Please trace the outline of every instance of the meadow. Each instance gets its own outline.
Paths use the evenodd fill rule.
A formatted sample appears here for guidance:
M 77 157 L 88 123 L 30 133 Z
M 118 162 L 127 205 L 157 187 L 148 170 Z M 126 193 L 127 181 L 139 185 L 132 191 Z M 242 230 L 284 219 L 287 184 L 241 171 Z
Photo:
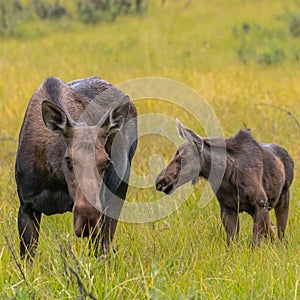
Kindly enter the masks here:
M 300 222 L 299 209 L 300 183 L 299 113 L 300 95 L 300 37 L 293 30 L 300 12 L 299 1 L 283 1 L 263 0 L 239 1 L 235 0 L 161 1 L 150 1 L 146 14 L 139 16 L 121 16 L 114 22 L 86 25 L 65 19 L 57 21 L 33 21 L 23 25 L 20 37 L 0 37 L 0 228 L 0 299 L 300 299 Z M 18 134 L 29 99 L 38 86 L 49 76 L 55 76 L 67 81 L 97 75 L 114 84 L 140 77 L 165 77 L 185 84 L 204 97 L 217 116 L 225 136 L 231 136 L 246 125 L 260 142 L 278 143 L 289 151 L 295 162 L 295 177 L 291 190 L 290 213 L 285 243 L 265 241 L 260 247 L 251 247 L 252 221 L 249 215 L 241 214 L 241 233 L 239 242 L 227 249 L 224 230 L 221 223 L 217 200 L 213 199 L 203 207 L 198 204 L 206 182 L 201 180 L 183 205 L 167 217 L 148 223 L 119 223 L 115 238 L 116 253 L 100 258 L 88 256 L 87 241 L 74 237 L 72 213 L 42 218 L 40 240 L 34 265 L 20 261 L 18 254 L 17 213 L 19 204 L 14 177 L 14 165 Z M 134 202 L 155 201 L 163 196 L 154 187 L 155 176 L 149 162 L 158 154 L 164 157 L 161 167 L 169 160 L 176 149 L 167 139 L 155 135 L 141 136 L 133 164 L 133 171 L 141 176 L 152 175 L 153 186 L 146 188 L 129 187 L 127 200 Z M 155 113 L 180 118 L 182 122 L 204 135 L 203 128 L 191 114 L 177 106 L 157 99 L 145 99 L 135 101 L 139 115 Z

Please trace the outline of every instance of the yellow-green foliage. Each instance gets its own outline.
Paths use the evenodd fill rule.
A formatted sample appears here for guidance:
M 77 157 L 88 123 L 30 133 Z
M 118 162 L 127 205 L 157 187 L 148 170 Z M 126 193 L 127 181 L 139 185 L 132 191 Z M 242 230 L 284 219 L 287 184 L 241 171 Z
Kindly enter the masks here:
M 298 12 L 297 1 L 250 0 L 246 1 L 230 0 L 160 1 L 151 1 L 146 15 L 120 17 L 116 22 L 87 26 L 66 20 L 41 22 L 33 21 L 22 26 L 24 38 L 8 38 L 0 41 L 0 148 L 1 152 L 0 171 L 0 295 L 0 299 L 75 299 L 84 295 L 71 268 L 78 274 L 87 291 L 99 299 L 298 299 L 300 274 L 299 164 L 300 156 L 299 137 L 300 129 L 292 117 L 300 121 L 300 63 L 296 58 L 298 39 L 290 34 L 287 12 Z M 251 248 L 251 218 L 247 215 L 241 215 L 241 240 L 227 250 L 225 243 L 225 234 L 220 221 L 218 204 L 215 198 L 203 209 L 198 204 L 204 184 L 201 180 L 186 203 L 166 219 L 147 224 L 134 224 L 120 223 L 116 235 L 116 253 L 103 259 L 88 256 L 87 241 L 74 238 L 71 213 L 42 218 L 40 242 L 35 262 L 31 266 L 21 263 L 19 269 L 13 256 L 15 252 L 18 261 L 17 211 L 19 202 L 14 181 L 14 163 L 18 134 L 27 104 L 32 94 L 47 76 L 55 76 L 67 81 L 93 75 L 98 75 L 114 84 L 137 77 L 154 76 L 171 78 L 190 86 L 205 98 L 216 113 L 226 136 L 230 136 L 246 124 L 260 142 L 276 142 L 288 149 L 295 161 L 295 179 L 291 191 L 290 215 L 285 244 L 265 242 L 260 248 Z M 175 149 L 167 140 L 153 136 L 141 138 L 133 164 L 133 169 L 137 174 L 146 175 L 149 171 L 149 157 L 159 153 L 169 160 Z M 187 112 L 152 99 L 136 102 L 139 114 L 155 112 L 179 118 L 187 125 L 202 133 L 201 129 Z M 153 188 L 146 189 L 129 188 L 128 201 L 144 202 L 161 197 Z M 261 53 L 267 53 L 274 46 L 284 50 L 284 58 L 265 63 L 258 58 Z M 249 33 L 244 33 L 243 24 L 250 25 Z M 271 32 L 270 44 L 265 32 Z M 288 113 L 274 107 L 286 109 Z

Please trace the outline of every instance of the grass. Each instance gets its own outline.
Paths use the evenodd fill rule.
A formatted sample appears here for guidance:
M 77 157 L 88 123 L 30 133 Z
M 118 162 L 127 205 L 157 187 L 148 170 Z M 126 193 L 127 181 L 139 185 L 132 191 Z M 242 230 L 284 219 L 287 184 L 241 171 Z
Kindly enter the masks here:
M 33 22 L 24 26 L 24 36 L 20 38 L 7 38 L 0 41 L 0 138 L 0 146 L 0 221 L 2 232 L 0 239 L 0 299 L 84 299 L 83 288 L 97 299 L 300 299 L 299 204 L 299 129 L 289 114 L 261 103 L 275 105 L 287 110 L 300 121 L 299 107 L 300 83 L 299 63 L 293 56 L 298 39 L 289 36 L 287 23 L 280 17 L 287 9 L 294 12 L 298 9 L 296 0 L 285 4 L 281 1 L 193 1 L 186 9 L 181 1 L 152 2 L 145 17 L 124 16 L 114 22 L 91 26 L 74 23 Z M 198 205 L 205 183 L 201 180 L 187 201 L 171 215 L 155 222 L 138 224 L 120 222 L 116 235 L 116 253 L 102 259 L 89 256 L 85 240 L 75 238 L 71 213 L 43 218 L 36 262 L 30 266 L 23 262 L 18 267 L 5 239 L 7 237 L 11 248 L 18 255 L 17 217 L 18 201 L 14 179 L 14 157 L 17 145 L 16 141 L 26 107 L 31 95 L 47 76 L 53 75 L 67 81 L 96 74 L 115 84 L 132 78 L 150 76 L 167 77 L 188 85 L 204 97 L 215 112 L 227 137 L 246 125 L 259 141 L 278 143 L 287 148 L 295 160 L 295 179 L 291 192 L 291 206 L 286 244 L 265 242 L 260 248 L 251 248 L 251 217 L 241 214 L 241 240 L 227 250 L 225 243 L 225 234 L 220 221 L 218 202 L 214 199 L 201 209 Z M 285 59 L 269 64 L 261 64 L 255 55 L 264 52 L 256 31 L 246 38 L 251 48 L 246 54 L 247 62 L 240 59 L 238 50 L 242 41 L 232 33 L 232 28 L 240 28 L 244 24 L 258 24 L 259 28 L 277 31 L 275 44 L 284 45 Z M 176 148 L 167 139 L 151 136 L 141 138 L 133 164 L 133 170 L 136 174 L 156 178 L 148 160 L 155 154 L 161 154 L 167 162 Z M 176 106 L 152 98 L 136 102 L 139 114 L 158 113 L 176 117 L 199 132 L 204 132 L 192 115 Z M 155 201 L 163 196 L 152 188 L 142 189 L 130 187 L 127 201 L 138 202 Z

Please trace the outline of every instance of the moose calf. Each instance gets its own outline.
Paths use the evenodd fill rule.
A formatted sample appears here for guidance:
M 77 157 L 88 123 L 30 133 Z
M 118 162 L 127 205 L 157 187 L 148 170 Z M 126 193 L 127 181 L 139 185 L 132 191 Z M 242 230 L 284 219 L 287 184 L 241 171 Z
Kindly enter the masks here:
M 274 232 L 274 227 L 270 219 L 269 210 L 274 208 L 277 222 L 278 238 L 283 239 L 287 224 L 290 194 L 289 189 L 293 180 L 294 172 L 294 163 L 287 151 L 278 145 L 274 144 L 260 144 L 252 137 L 250 132 L 246 130 L 239 131 L 235 136 L 225 139 L 218 138 L 204 139 L 186 127 L 177 120 L 177 127 L 179 134 L 185 141 L 178 149 L 169 163 L 158 175 L 156 181 L 156 189 L 170 195 L 178 187 L 189 181 L 196 182 L 200 176 L 208 180 L 219 202 L 222 222 L 226 231 L 228 245 L 239 233 L 239 213 L 245 211 L 253 217 L 253 239 L 255 243 L 260 244 L 262 237 L 269 235 L 273 238 Z M 220 174 L 224 172 L 220 181 L 216 180 L 218 176 L 210 175 L 213 158 Z

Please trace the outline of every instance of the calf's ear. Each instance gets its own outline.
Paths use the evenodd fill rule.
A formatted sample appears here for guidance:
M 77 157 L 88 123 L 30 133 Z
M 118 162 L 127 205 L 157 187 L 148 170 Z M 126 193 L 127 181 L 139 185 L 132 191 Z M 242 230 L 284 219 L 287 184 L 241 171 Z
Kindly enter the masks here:
M 67 127 L 68 127 L 70 123 L 68 118 L 66 114 L 63 110 L 63 109 L 49 101 L 45 100 L 42 104 L 42 114 L 43 120 L 47 128 L 51 130 L 53 132 L 57 134 L 64 135 L 66 135 L 67 131 Z
M 121 99 L 110 111 L 110 112 L 105 115 L 103 123 L 101 120 L 101 128 L 104 128 L 105 130 L 106 135 L 108 136 L 120 130 L 123 125 L 125 124 L 127 115 L 129 110 L 130 102 L 129 96 L 126 95 L 126 96 Z
M 186 127 L 176 118 L 177 129 L 178 131 L 179 136 L 185 140 L 186 141 L 196 146 L 199 152 L 201 152 L 203 149 L 203 143 L 204 143 L 202 138 L 194 132 L 188 128 Z

